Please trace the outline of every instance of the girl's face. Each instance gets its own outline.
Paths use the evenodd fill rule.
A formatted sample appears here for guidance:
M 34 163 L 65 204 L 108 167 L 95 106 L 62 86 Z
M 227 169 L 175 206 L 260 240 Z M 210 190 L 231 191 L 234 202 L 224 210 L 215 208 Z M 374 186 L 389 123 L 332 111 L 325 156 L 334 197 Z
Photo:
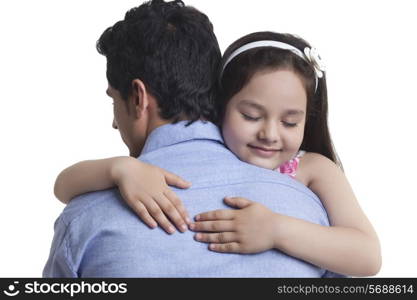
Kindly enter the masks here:
M 298 151 L 302 142 L 306 116 L 307 95 L 301 79 L 292 70 L 268 70 L 255 73 L 247 85 L 231 98 L 226 108 L 222 129 L 225 142 L 229 149 L 245 162 L 268 169 L 274 169 L 292 158 Z

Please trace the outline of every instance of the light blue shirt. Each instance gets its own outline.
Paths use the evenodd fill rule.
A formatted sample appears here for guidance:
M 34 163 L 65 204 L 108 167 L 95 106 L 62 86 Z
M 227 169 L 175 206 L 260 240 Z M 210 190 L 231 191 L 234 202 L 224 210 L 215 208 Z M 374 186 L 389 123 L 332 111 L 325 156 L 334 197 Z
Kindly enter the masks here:
M 43 277 L 320 277 L 332 274 L 318 267 L 287 255 L 277 250 L 271 250 L 255 254 L 234 254 L 218 253 L 208 250 L 207 244 L 198 242 L 193 239 L 194 232 L 167 234 L 160 227 L 151 230 L 124 203 L 117 189 L 110 189 L 84 194 L 75 198 L 68 204 L 55 223 L 55 232 L 49 258 L 43 272 Z M 262 203 L 273 211 L 323 225 L 329 226 L 327 215 L 320 201 L 312 191 L 287 175 L 254 166 L 241 161 L 225 147 L 218 128 L 210 122 L 197 121 L 186 127 L 184 121 L 176 124 L 164 125 L 153 130 L 149 136 L 139 159 L 161 167 L 178 175 L 192 183 L 192 187 L 184 190 L 173 188 L 184 204 L 191 216 L 212 210 L 229 208 L 223 202 L 224 196 L 238 196 Z

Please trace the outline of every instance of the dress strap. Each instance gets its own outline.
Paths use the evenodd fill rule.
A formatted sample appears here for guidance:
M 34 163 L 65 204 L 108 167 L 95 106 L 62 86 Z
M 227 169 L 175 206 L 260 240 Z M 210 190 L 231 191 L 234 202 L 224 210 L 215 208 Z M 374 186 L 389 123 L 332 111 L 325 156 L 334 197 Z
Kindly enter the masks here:
M 299 150 L 296 155 L 295 158 L 300 158 L 307 152 L 303 150 Z
M 297 153 L 294 157 L 277 168 L 277 169 L 280 173 L 288 175 L 294 178 L 296 176 L 296 172 L 298 168 L 300 159 L 306 152 L 302 150 L 301 150 L 297 152 Z

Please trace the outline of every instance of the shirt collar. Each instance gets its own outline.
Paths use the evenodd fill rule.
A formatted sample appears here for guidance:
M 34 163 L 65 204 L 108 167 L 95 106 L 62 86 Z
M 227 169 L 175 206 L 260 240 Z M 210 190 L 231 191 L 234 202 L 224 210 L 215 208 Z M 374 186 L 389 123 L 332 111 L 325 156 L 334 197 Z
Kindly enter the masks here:
M 201 139 L 206 140 L 211 140 L 223 143 L 219 128 L 211 122 L 198 120 L 188 126 L 184 126 L 190 121 L 181 121 L 174 124 L 166 124 L 156 128 L 151 132 L 146 141 L 143 149 L 141 155 L 151 152 L 160 148 L 183 142 L 191 140 Z

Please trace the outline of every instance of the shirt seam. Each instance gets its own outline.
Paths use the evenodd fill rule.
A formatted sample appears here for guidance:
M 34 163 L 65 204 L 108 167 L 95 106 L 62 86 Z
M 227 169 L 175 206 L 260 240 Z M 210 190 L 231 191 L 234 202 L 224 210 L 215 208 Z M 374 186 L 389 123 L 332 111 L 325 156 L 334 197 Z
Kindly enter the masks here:
M 226 186 L 230 186 L 243 184 L 250 183 L 270 183 L 287 187 L 292 189 L 308 197 L 321 206 L 323 206 L 322 202 L 318 198 L 316 194 L 316 197 L 315 197 L 304 191 L 298 188 L 288 184 L 274 181 L 270 180 L 257 180 L 256 182 L 252 181 L 243 181 L 235 183 L 225 184 L 212 185 L 212 184 L 195 188 L 192 187 L 186 190 L 197 190 L 206 188 L 211 187 L 209 188 L 214 188 Z
M 70 262 L 70 260 L 72 261 L 70 254 L 70 248 L 68 244 L 69 244 L 68 236 L 71 234 L 69 232 L 68 235 L 65 235 L 65 240 L 64 244 L 66 251 L 66 256 L 65 263 L 70 271 L 74 274 L 77 274 L 77 278 L 78 277 L 78 273 L 76 272 L 75 271 L 73 267 L 73 262 Z M 67 230 L 69 230 L 68 226 L 66 229 Z
M 65 257 L 64 262 L 65 264 L 68 268 L 73 274 L 77 274 L 74 270 L 72 265 L 73 265 L 70 260 L 71 260 L 70 252 L 68 243 L 69 243 L 68 237 L 70 234 L 70 224 L 73 222 L 68 222 L 66 221 L 64 216 L 62 215 L 61 214 L 60 220 L 63 224 L 65 227 L 63 235 L 63 239 L 62 243 L 64 248 Z M 55 251 L 55 255 L 60 250 L 56 249 Z
M 88 211 L 96 204 L 92 203 L 86 207 L 81 214 L 80 214 L 73 218 L 69 221 L 67 220 L 67 216 L 63 215 L 61 215 L 62 222 L 65 226 L 64 241 L 63 240 L 65 251 L 65 263 L 69 269 L 74 274 L 78 277 L 78 273 L 75 271 L 74 267 L 74 263 L 71 258 L 72 257 L 70 251 L 69 243 L 70 243 L 69 239 L 71 238 L 71 227 L 73 223 L 78 221 L 78 219 L 82 216 Z M 81 201 L 83 200 L 82 198 Z

